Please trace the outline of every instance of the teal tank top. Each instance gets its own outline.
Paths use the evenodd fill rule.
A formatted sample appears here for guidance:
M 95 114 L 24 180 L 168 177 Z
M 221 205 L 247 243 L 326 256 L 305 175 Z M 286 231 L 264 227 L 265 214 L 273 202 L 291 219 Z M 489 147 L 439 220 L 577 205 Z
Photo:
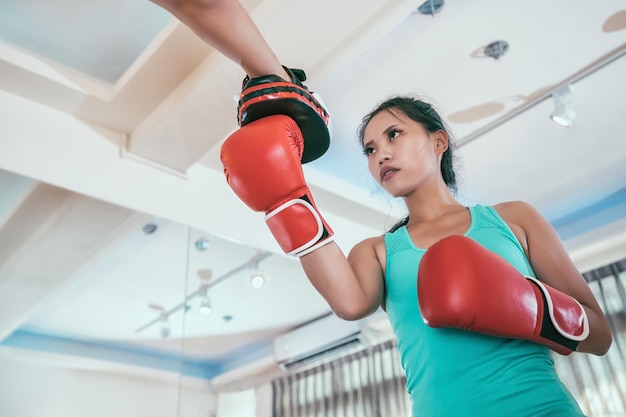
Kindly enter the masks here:
M 577 403 L 557 376 L 550 351 L 547 347 L 530 341 L 494 337 L 464 330 L 430 328 L 423 323 L 416 298 L 418 265 L 425 250 L 414 245 L 405 226 L 385 235 L 387 256 L 386 277 L 386 310 L 397 339 L 398 349 L 407 380 L 406 387 L 412 402 L 413 417 L 456 417 L 461 416 L 500 417 L 507 416 L 557 417 L 584 416 Z M 534 272 L 517 238 L 493 207 L 477 205 L 469 208 L 472 223 L 465 235 L 505 258 L 522 274 L 534 276 Z M 489 290 L 485 288 L 485 296 L 489 296 Z

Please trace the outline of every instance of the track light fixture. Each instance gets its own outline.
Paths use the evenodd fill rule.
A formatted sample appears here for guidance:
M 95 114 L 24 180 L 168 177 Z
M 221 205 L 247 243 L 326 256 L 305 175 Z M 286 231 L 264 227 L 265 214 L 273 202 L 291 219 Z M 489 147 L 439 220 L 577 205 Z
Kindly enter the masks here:
M 570 84 L 567 84 L 558 88 L 551 94 L 554 102 L 555 108 L 550 117 L 554 123 L 564 127 L 571 127 L 573 124 L 576 116 L 573 108 L 573 92 Z
M 265 280 L 264 276 L 259 273 L 256 273 L 251 276 L 250 280 L 250 284 L 253 288 L 258 289 L 262 288 L 265 284 Z
M 159 332 L 160 336 L 165 339 L 169 337 L 171 332 L 170 325 L 168 318 L 168 316 L 164 316 L 162 317 L 161 318 L 161 324 Z
M 259 289 L 263 287 L 265 283 L 265 278 L 259 270 L 258 263 L 257 261 L 254 265 L 254 267 L 250 276 L 250 285 L 255 289 Z
M 259 252 L 249 260 L 229 271 L 219 276 L 214 278 L 211 269 L 204 269 L 197 271 L 201 282 L 199 288 L 186 296 L 182 302 L 167 310 L 160 305 L 150 304 L 149 307 L 160 312 L 159 317 L 152 320 L 137 329 L 136 333 L 141 332 L 147 328 L 161 322 L 162 327 L 160 336 L 165 338 L 169 336 L 169 323 L 164 323 L 170 315 L 174 314 L 179 311 L 187 312 L 195 303 L 191 303 L 192 299 L 200 298 L 200 304 L 197 309 L 198 313 L 204 315 L 213 314 L 208 292 L 213 286 L 235 275 L 241 277 L 240 273 L 245 273 L 245 271 L 250 271 L 251 266 L 255 266 L 255 271 L 258 271 L 258 266 L 259 262 L 271 256 L 269 252 Z M 264 284 L 264 279 L 261 274 L 255 274 L 262 278 L 252 279 L 254 275 L 251 276 L 251 285 L 257 288 L 261 288 Z M 223 316 L 224 321 L 230 320 L 232 316 Z
M 212 308 L 208 296 L 205 296 L 202 301 L 198 309 L 199 314 L 207 316 L 211 314 L 212 310 Z
M 210 287 L 205 283 L 201 285 L 196 294 L 200 297 L 201 301 L 197 311 L 200 314 L 206 316 L 210 315 L 212 311 L 212 307 L 210 301 L 208 292 Z

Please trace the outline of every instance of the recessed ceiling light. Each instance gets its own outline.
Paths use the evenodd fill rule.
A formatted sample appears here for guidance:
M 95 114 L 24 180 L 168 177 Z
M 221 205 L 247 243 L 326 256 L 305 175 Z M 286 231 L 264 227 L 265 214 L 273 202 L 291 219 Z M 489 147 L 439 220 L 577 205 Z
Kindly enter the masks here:
M 198 251 L 204 251 L 208 249 L 211 245 L 210 241 L 208 239 L 204 238 L 200 238 L 195 242 L 195 246 Z
M 427 0 L 421 5 L 417 9 L 420 13 L 428 15 L 433 15 L 438 12 L 442 9 L 444 4 L 444 0 Z
M 155 232 L 157 230 L 158 226 L 154 223 L 148 223 L 143 226 L 142 230 L 144 234 L 151 234 Z
M 491 43 L 485 47 L 484 51 L 485 55 L 493 58 L 497 60 L 507 52 L 509 48 L 508 42 L 502 40 L 498 40 Z

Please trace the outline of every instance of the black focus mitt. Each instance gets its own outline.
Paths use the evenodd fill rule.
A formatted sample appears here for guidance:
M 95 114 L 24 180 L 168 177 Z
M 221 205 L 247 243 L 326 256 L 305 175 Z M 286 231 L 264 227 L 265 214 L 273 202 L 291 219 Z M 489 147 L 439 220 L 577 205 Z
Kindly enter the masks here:
M 303 134 L 304 146 L 301 162 L 305 163 L 310 162 L 322 156 L 330 146 L 330 133 L 329 128 L 330 116 L 318 98 L 302 84 L 306 79 L 306 75 L 303 70 L 284 68 L 291 78 L 291 83 L 275 75 L 270 75 L 252 78 L 246 77 L 243 81 L 242 91 L 238 103 L 238 125 L 242 126 L 264 117 L 279 114 L 287 115 L 295 121 Z

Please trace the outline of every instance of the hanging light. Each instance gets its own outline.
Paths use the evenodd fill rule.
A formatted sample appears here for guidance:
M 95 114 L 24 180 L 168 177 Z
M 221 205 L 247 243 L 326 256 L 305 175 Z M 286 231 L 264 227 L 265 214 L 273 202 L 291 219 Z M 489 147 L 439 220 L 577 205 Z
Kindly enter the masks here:
M 168 310 L 161 306 L 154 304 L 150 304 L 149 307 L 160 312 L 160 317 L 152 320 L 137 329 L 136 332 L 138 333 L 153 325 L 161 322 L 163 326 L 161 336 L 165 338 L 169 336 L 169 324 L 163 323 L 168 316 L 182 309 L 186 314 L 193 306 L 198 313 L 203 315 L 214 314 L 207 292 L 215 284 L 235 275 L 241 277 L 241 273 L 246 271 L 250 272 L 250 266 L 255 264 L 258 268 L 258 262 L 271 256 L 269 252 L 259 252 L 249 260 L 226 273 L 214 278 L 211 269 L 202 269 L 197 272 L 200 280 L 200 285 L 198 289 L 192 293 L 187 295 L 183 302 Z M 265 280 L 261 274 L 257 274 L 262 278 L 251 279 L 251 285 L 257 288 L 261 288 Z M 197 299 L 200 298 L 200 305 L 196 308 Z M 193 303 L 190 301 L 194 299 Z
M 256 273 L 251 276 L 250 280 L 250 284 L 253 288 L 258 289 L 262 288 L 265 284 L 265 280 L 264 276 L 259 273 Z
M 170 318 L 166 315 L 161 316 L 161 324 L 159 332 L 160 336 L 165 339 L 169 337 L 170 335 L 171 330 L 170 325 L 168 318 Z
M 212 310 L 212 308 L 208 296 L 206 296 L 202 301 L 198 309 L 198 313 L 202 315 L 207 316 L 211 314 Z
M 258 262 L 254 263 L 254 267 L 250 276 L 250 283 L 251 287 L 255 289 L 259 289 L 263 287 L 265 284 L 265 278 L 261 272 L 259 271 Z
M 554 102 L 555 108 L 550 117 L 552 121 L 561 126 L 566 127 L 570 127 L 573 125 L 576 115 L 573 109 L 573 93 L 570 83 L 558 88 L 551 94 Z
M 201 297 L 201 302 L 197 310 L 199 314 L 206 316 L 210 315 L 212 311 L 212 307 L 210 301 L 208 292 L 209 288 L 207 284 L 203 284 L 198 291 L 198 295 Z

